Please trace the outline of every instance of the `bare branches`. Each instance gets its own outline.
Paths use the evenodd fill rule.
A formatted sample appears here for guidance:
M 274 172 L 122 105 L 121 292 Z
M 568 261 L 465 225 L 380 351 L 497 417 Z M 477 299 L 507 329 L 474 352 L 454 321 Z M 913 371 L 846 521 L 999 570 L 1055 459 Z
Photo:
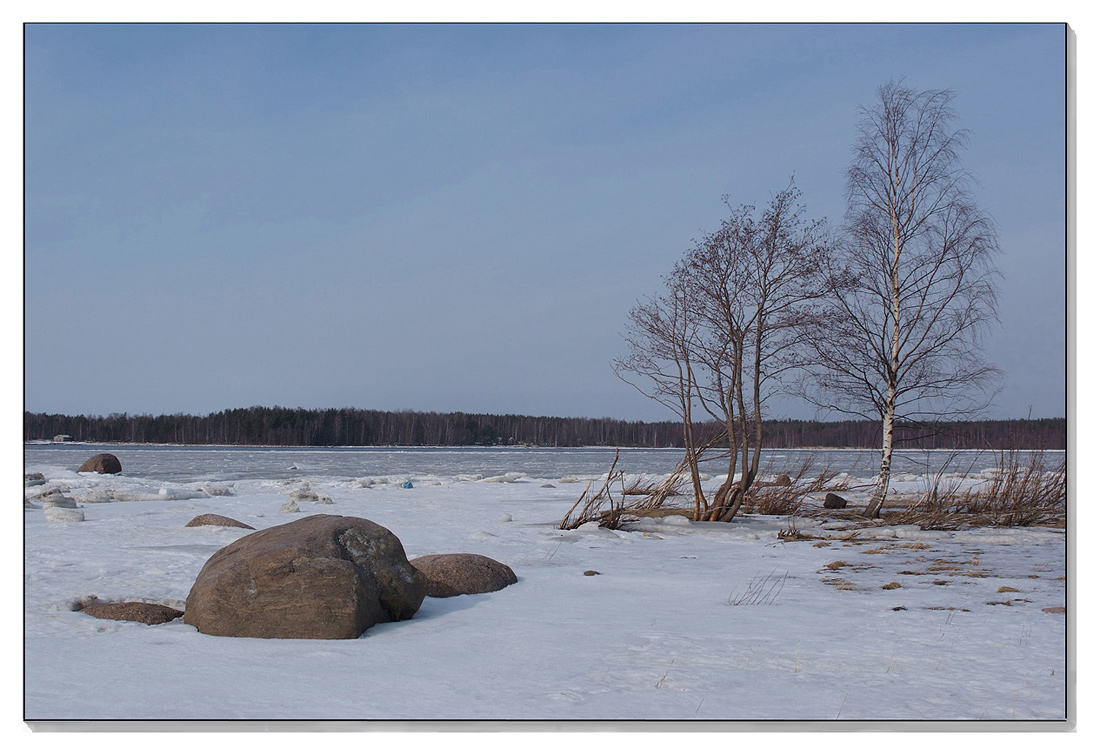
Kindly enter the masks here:
M 683 422 L 687 452 L 681 474 L 691 474 L 697 518 L 728 521 L 737 513 L 758 471 L 763 435 L 762 421 L 768 397 L 785 390 L 787 375 L 803 365 L 804 346 L 827 291 L 819 276 L 830 241 L 823 222 L 806 220 L 793 181 L 760 211 L 749 205 L 732 206 L 723 198 L 730 212 L 717 229 L 696 241 L 665 279 L 665 294 L 638 304 L 631 312 L 625 339 L 630 353 L 612 364 L 618 376 L 677 413 Z M 693 437 L 693 414 L 698 409 L 721 425 L 728 461 L 726 481 L 708 502 L 699 481 L 698 456 L 709 443 Z

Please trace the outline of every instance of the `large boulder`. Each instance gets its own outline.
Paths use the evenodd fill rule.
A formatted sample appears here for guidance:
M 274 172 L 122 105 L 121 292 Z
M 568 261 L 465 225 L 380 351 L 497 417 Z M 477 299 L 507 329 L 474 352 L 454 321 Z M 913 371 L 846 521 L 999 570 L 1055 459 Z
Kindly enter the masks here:
M 482 555 L 464 553 L 430 555 L 412 559 L 410 563 L 426 576 L 428 584 L 427 594 L 432 597 L 444 598 L 465 594 L 476 594 L 497 591 L 517 582 L 517 577 L 511 568 L 504 564 Z
M 102 453 L 94 456 L 85 461 L 77 471 L 80 472 L 94 472 L 102 474 L 117 474 L 122 472 L 122 466 L 118 458 L 112 454 L 106 453 Z
M 111 603 L 95 603 L 80 609 L 85 613 L 100 619 L 141 622 L 150 625 L 160 624 L 169 622 L 183 615 L 183 612 L 165 605 L 134 601 Z
M 376 623 L 410 619 L 420 607 L 427 589 L 426 579 L 409 563 L 399 539 L 386 528 L 362 518 L 318 514 L 249 534 L 216 552 L 202 568 L 188 596 L 184 621 L 206 634 L 230 636 L 333 639 L 356 638 Z

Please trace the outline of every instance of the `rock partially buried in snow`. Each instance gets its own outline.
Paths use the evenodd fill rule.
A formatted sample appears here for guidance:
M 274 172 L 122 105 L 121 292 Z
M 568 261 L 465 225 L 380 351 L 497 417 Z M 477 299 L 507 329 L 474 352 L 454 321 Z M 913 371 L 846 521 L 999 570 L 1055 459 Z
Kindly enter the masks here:
M 824 508 L 829 509 L 842 509 L 846 507 L 848 502 L 847 500 L 840 496 L 830 492 L 826 494 L 823 505 Z
M 122 466 L 118 458 L 112 454 L 106 453 L 102 453 L 94 456 L 85 461 L 77 471 L 80 472 L 93 472 L 101 474 L 117 474 L 122 472 Z
M 185 621 L 205 634 L 244 637 L 335 639 L 356 638 L 376 623 L 410 619 L 420 607 L 427 589 L 425 577 L 409 563 L 399 539 L 387 529 L 366 519 L 318 514 L 246 535 L 215 553 L 203 566 L 186 600 Z
M 85 515 L 83 509 L 54 506 L 45 509 L 44 513 L 46 521 L 53 522 L 79 522 L 85 520 Z
M 124 621 L 133 621 L 151 625 L 166 623 L 184 615 L 182 611 L 160 604 L 132 601 L 113 603 L 95 603 L 82 608 L 82 612 L 97 618 Z
M 428 585 L 427 594 L 431 597 L 443 598 L 466 594 L 477 594 L 497 591 L 517 582 L 517 577 L 511 568 L 504 564 L 488 557 L 476 554 L 461 553 L 430 555 L 412 559 L 410 563 L 426 577 Z
M 196 516 L 184 526 L 188 527 L 211 526 L 235 527 L 254 530 L 255 528 L 234 519 L 221 515 L 209 513 Z
M 300 513 L 300 508 L 296 502 L 292 501 L 288 501 L 288 502 L 282 505 L 279 510 L 279 513 Z
M 60 493 L 54 493 L 41 498 L 44 509 L 56 508 L 77 509 L 77 504 L 75 500 Z
M 318 501 L 319 497 L 317 493 L 313 492 L 308 482 L 302 482 L 298 489 L 289 494 L 288 501 L 296 503 L 303 501 Z

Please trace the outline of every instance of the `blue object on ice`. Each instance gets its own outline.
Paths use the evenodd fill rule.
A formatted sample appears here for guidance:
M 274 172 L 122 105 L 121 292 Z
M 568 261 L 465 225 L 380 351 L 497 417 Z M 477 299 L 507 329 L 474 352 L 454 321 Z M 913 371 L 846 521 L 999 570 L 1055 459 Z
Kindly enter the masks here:
M 411 481 L 405 481 L 402 485 L 401 487 L 405 489 L 412 489 L 413 487 Z

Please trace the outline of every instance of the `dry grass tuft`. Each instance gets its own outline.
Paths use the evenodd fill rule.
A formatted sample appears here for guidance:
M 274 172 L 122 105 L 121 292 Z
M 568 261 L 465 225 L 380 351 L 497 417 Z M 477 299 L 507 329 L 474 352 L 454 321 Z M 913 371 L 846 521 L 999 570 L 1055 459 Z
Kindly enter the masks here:
M 901 584 L 895 581 L 893 581 L 883 585 L 881 589 L 888 590 L 893 590 L 901 588 L 902 586 Z
M 780 577 L 775 576 L 775 569 L 767 577 L 760 579 L 758 575 L 749 581 L 745 591 L 735 596 L 732 592 L 727 601 L 727 605 L 755 605 L 760 604 L 769 605 L 775 601 L 782 589 L 788 576 L 787 571 Z
M 812 457 L 807 457 L 797 472 L 791 475 L 792 481 L 789 485 L 757 482 L 748 489 L 743 509 L 747 513 L 782 516 L 791 516 L 798 513 L 804 501 L 811 496 L 825 492 L 838 492 L 848 489 L 847 476 L 836 482 L 839 473 L 826 468 L 814 478 L 806 478 L 807 473 L 815 461 Z
M 997 591 L 998 593 L 1017 592 L 1021 592 L 1018 589 L 1010 586 L 1000 586 Z
M 1053 464 L 1040 452 L 1031 452 L 1026 456 L 1019 450 L 1001 451 L 997 472 L 988 483 L 966 490 L 962 489 L 962 478 L 946 479 L 945 472 L 950 460 L 932 476 L 928 489 L 919 501 L 902 511 L 888 513 L 883 517 L 891 524 L 915 524 L 926 530 L 949 530 L 986 526 L 1042 526 L 1065 528 L 1067 505 L 1067 474 L 1065 458 Z

